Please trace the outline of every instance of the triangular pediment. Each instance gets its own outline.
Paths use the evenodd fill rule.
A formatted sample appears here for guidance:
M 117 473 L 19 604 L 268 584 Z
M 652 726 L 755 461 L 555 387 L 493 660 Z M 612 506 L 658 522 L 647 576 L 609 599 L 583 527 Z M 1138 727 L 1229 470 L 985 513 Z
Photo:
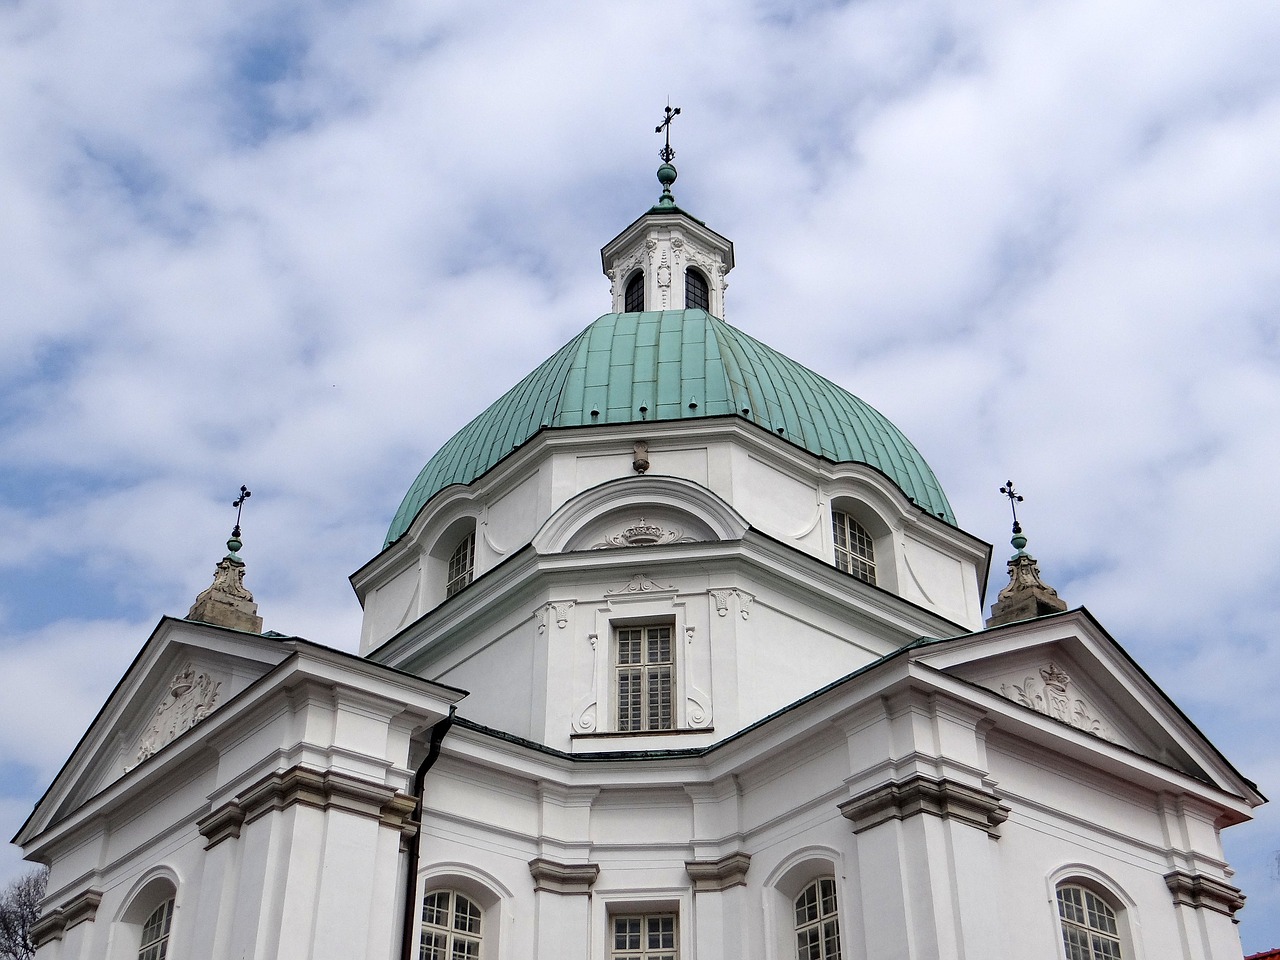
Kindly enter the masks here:
M 156 762 L 173 746 L 189 740 L 197 727 L 287 657 L 290 652 L 275 639 L 167 617 L 161 621 L 119 683 L 18 835 L 31 836 L 76 810 L 134 770 Z
M 1081 609 L 997 627 L 966 636 L 922 646 L 913 659 L 998 696 L 1018 708 L 1120 748 L 1252 802 L 1262 802 L 1253 784 L 1243 778 L 1183 713 L 1087 611 Z

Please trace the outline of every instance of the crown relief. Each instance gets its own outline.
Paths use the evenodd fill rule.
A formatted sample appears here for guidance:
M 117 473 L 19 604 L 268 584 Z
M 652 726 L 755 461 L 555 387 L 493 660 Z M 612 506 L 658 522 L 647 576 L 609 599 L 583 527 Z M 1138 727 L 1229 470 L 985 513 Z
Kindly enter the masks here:
M 680 528 L 665 528 L 660 525 L 646 522 L 644 518 L 640 518 L 635 523 L 618 533 L 608 536 L 604 540 L 592 545 L 591 549 L 604 549 L 664 544 L 697 542 L 696 538 L 685 535 Z
M 1027 676 L 1022 684 L 1009 683 L 1000 685 L 1000 694 L 1006 698 L 1073 727 L 1111 742 L 1118 742 L 1109 726 L 1084 699 L 1077 695 L 1071 677 L 1055 663 L 1051 662 L 1038 670 L 1039 677 Z

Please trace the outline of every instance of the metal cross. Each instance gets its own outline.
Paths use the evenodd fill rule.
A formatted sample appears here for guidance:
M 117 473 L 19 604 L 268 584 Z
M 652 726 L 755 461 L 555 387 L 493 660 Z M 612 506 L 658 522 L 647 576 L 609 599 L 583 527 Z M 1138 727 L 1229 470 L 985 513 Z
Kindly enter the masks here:
M 1017 534 L 1021 532 L 1021 528 L 1016 515 L 1016 503 L 1023 502 L 1024 497 L 1016 492 L 1014 485 L 1012 480 L 1008 480 L 1005 485 L 1000 488 L 999 492 L 1007 497 L 1010 501 L 1013 518 L 1013 533 Z
M 244 502 L 252 495 L 247 486 L 243 485 L 240 488 L 240 495 L 231 505 L 237 508 L 237 518 L 232 535 L 235 538 L 240 539 L 241 533 L 240 521 Z
M 681 113 L 680 107 L 673 108 L 668 104 L 665 109 L 664 119 L 655 129 L 655 133 L 665 133 L 665 145 L 659 152 L 659 157 L 666 163 L 670 163 L 676 154 L 670 146 L 670 127 L 673 119 Z

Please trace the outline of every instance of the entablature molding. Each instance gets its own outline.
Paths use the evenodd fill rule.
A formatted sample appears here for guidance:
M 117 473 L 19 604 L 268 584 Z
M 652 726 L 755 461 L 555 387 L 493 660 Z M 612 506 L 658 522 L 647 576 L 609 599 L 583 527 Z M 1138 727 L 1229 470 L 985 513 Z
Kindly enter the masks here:
M 54 940 L 61 940 L 67 930 L 81 923 L 94 921 L 104 893 L 96 889 L 88 889 L 76 895 L 35 921 L 29 929 L 29 937 L 37 949 Z
M 1172 895 L 1173 903 L 1199 909 L 1207 909 L 1231 917 L 1245 904 L 1246 898 L 1240 889 L 1224 881 L 1202 874 L 1179 870 L 1175 870 L 1165 874 L 1164 879 Z
M 687 873 L 693 882 L 695 892 L 719 892 L 733 887 L 746 885 L 746 877 L 751 861 L 751 856 L 744 852 L 737 852 L 712 860 L 690 860 L 685 863 Z
M 406 839 L 416 833 L 418 825 L 412 818 L 416 805 L 415 797 L 390 787 L 331 770 L 317 770 L 297 765 L 283 771 L 273 771 L 248 787 L 232 800 L 221 805 L 199 820 L 197 826 L 209 849 L 225 840 L 239 838 L 243 826 L 271 813 L 299 805 L 327 811 L 333 809 L 377 821 L 383 825 L 398 830 Z
M 588 895 L 600 872 L 599 864 L 592 863 L 567 864 L 555 861 L 545 857 L 538 857 L 529 861 L 529 868 L 534 881 L 535 892 L 548 892 L 563 895 Z
M 840 813 L 851 822 L 854 833 L 862 833 L 891 820 L 903 820 L 922 814 L 948 819 L 984 830 L 993 838 L 999 839 L 999 826 L 1009 817 L 1010 809 L 993 790 L 981 789 L 945 779 L 938 780 L 916 775 L 902 780 L 882 785 L 839 805 Z

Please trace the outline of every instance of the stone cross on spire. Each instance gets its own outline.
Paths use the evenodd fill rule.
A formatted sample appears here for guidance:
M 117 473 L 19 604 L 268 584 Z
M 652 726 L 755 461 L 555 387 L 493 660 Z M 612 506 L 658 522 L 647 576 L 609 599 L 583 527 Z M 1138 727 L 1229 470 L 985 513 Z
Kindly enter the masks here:
M 253 494 L 242 484 L 239 496 L 231 503 L 237 510 L 236 522 L 230 538 L 227 542 L 228 553 L 216 566 L 212 584 L 199 594 L 187 615 L 187 619 L 254 633 L 262 633 L 263 621 L 257 614 L 257 607 L 252 595 L 244 585 L 245 564 L 237 553 L 242 547 L 240 523 L 244 502 Z
M 1067 606 L 1054 589 L 1043 582 L 1035 559 L 1025 551 L 1027 539 L 1017 518 L 1016 504 L 1024 501 L 1024 497 L 1016 492 L 1013 483 L 1010 479 L 998 491 L 1009 499 L 1013 517 L 1011 544 L 1017 551 L 1007 562 L 1010 581 L 1000 592 L 991 610 L 991 616 L 987 621 L 988 627 L 1065 611 Z

